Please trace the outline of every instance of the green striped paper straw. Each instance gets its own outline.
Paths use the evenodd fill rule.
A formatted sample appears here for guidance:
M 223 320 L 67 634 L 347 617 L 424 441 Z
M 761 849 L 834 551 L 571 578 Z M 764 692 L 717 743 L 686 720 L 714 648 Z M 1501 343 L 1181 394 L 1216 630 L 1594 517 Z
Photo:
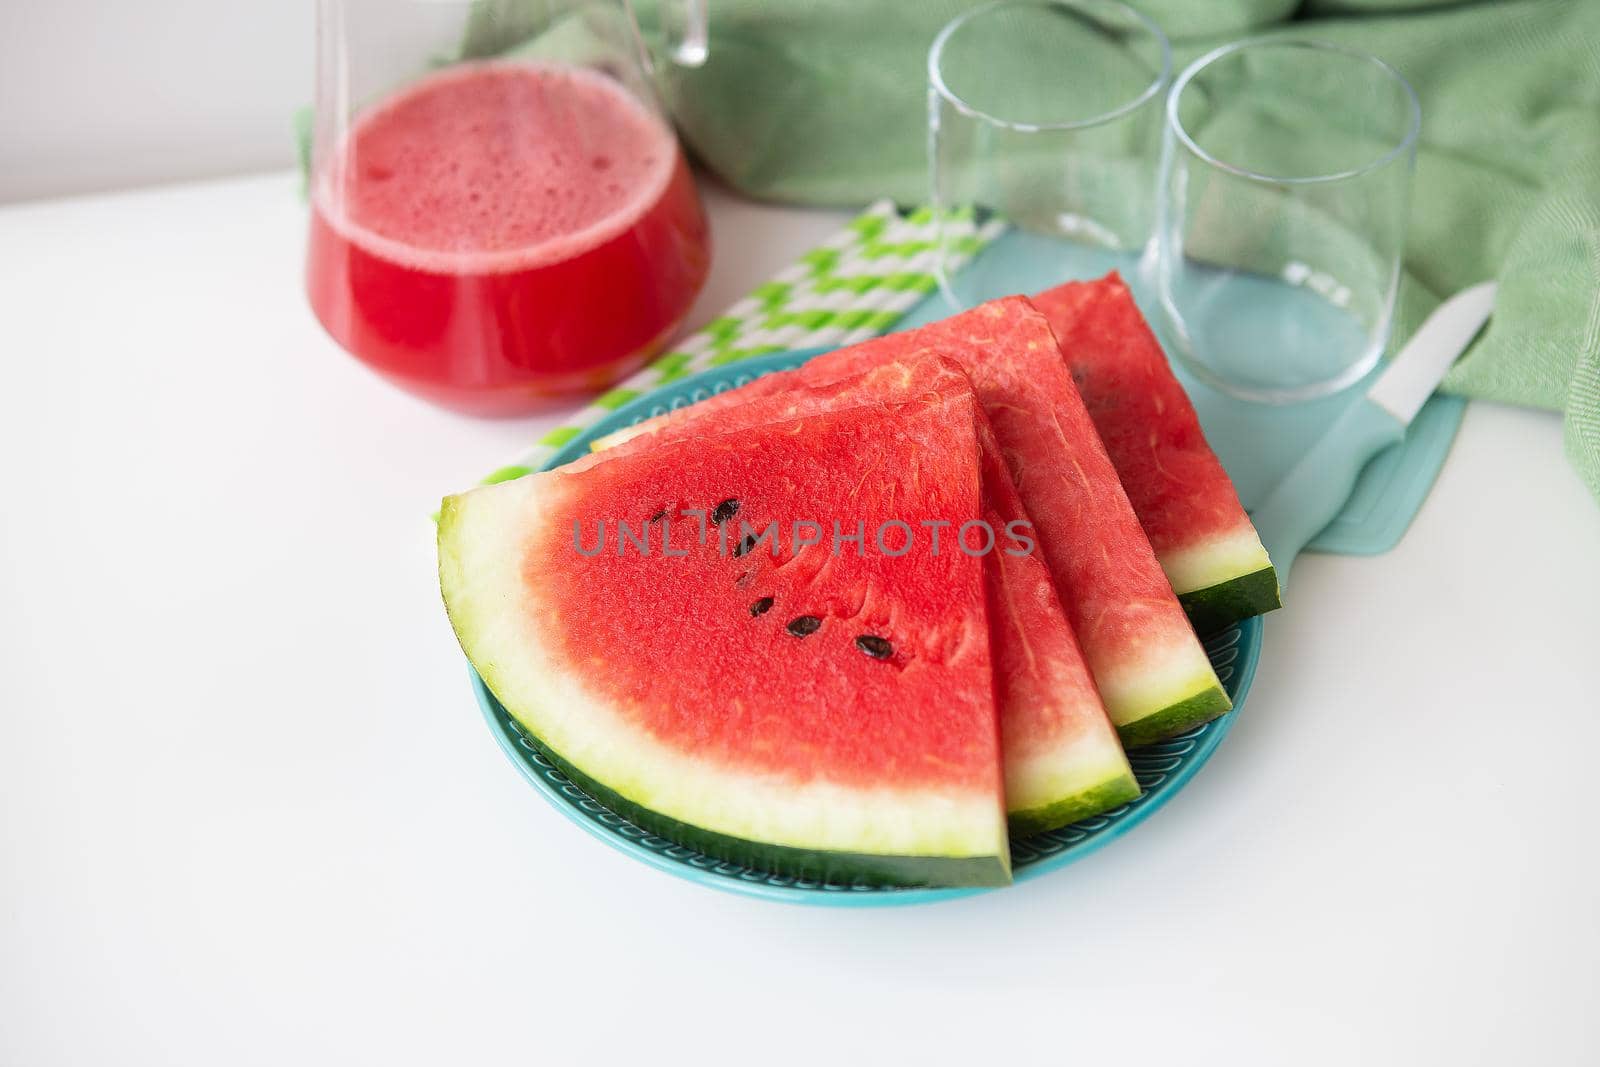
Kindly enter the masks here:
M 937 251 L 935 217 L 930 207 L 901 214 L 889 200 L 874 204 L 834 235 L 728 308 L 725 312 L 551 430 L 510 463 L 483 478 L 484 484 L 514 479 L 541 468 L 560 449 L 610 413 L 658 388 L 705 369 L 777 351 L 848 345 L 886 332 L 938 286 L 934 268 Z M 971 226 L 958 240 L 959 255 L 951 264 L 959 267 L 1003 229 L 1002 222 Z

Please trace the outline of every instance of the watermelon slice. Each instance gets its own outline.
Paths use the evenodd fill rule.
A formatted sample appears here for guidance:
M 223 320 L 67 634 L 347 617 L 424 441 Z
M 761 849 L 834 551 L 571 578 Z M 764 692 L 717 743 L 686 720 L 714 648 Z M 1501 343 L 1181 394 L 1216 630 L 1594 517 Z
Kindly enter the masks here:
M 1068 283 L 1032 298 L 1048 319 L 1085 403 L 1161 565 L 1196 628 L 1207 633 L 1282 605 L 1276 572 L 1223 467 L 1205 439 L 1196 412 L 1122 279 L 1115 272 L 1093 283 Z
M 1019 556 L 997 551 L 986 557 L 986 589 L 1001 727 L 1003 763 L 1009 826 L 1018 837 L 1048 831 L 1111 809 L 1136 798 L 1141 791 L 1056 592 L 1049 568 L 1038 550 Z M 986 417 L 979 422 L 986 513 L 992 529 L 1009 529 L 1015 519 L 1032 525 Z
M 489 687 L 557 764 L 598 801 L 658 833 L 722 858 L 797 877 L 902 885 L 992 885 L 1009 880 L 1009 861 L 981 559 L 960 551 L 929 552 L 924 522 L 966 523 L 981 513 L 975 399 L 966 390 L 919 396 L 913 403 L 852 408 L 805 421 L 764 425 L 521 478 L 446 499 L 439 529 L 441 587 L 458 639 Z M 871 538 L 892 519 L 922 535 L 904 555 L 877 551 Z M 779 551 L 754 538 L 776 522 Z M 832 522 L 845 537 L 867 530 L 865 547 L 833 537 Z M 828 535 L 805 547 L 812 531 L 796 522 L 820 523 Z M 604 521 L 613 539 L 595 550 Z
M 1023 297 L 993 301 L 945 320 L 816 357 L 798 370 L 803 381 L 829 381 L 922 351 L 955 358 L 967 372 L 990 421 L 1026 512 L 1037 526 L 1040 547 L 1107 710 L 1125 745 L 1143 744 L 1177 734 L 1225 713 L 1232 706 L 1153 552 L 1062 359 L 1047 320 Z M 715 411 L 742 401 L 730 392 L 708 399 L 693 410 Z M 648 432 L 683 413 L 674 413 L 635 426 L 633 433 Z M 626 437 L 620 433 L 605 440 L 608 445 Z
M 1010 828 L 1018 836 L 1057 828 L 1123 804 L 1139 795 L 1139 788 L 1055 593 L 1047 567 L 1036 551 L 1016 555 L 1002 550 L 985 554 L 985 579 Z M 966 375 L 954 361 L 923 353 L 904 360 L 890 359 L 833 380 L 812 381 L 800 370 L 772 374 L 667 419 L 654 420 L 643 433 L 612 435 L 613 450 L 598 455 L 630 454 L 683 438 L 734 432 L 755 424 L 814 415 L 862 403 L 903 402 L 924 394 L 971 390 Z M 1029 521 L 986 418 L 979 416 L 978 429 L 982 466 L 984 516 L 991 530 L 1005 531 L 1013 521 Z

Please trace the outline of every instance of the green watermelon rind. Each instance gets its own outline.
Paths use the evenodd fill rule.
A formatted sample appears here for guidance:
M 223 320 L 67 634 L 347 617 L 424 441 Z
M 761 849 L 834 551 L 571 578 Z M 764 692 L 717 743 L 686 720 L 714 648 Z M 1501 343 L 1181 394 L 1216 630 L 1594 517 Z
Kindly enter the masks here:
M 1010 885 L 1009 865 L 997 857 L 942 857 L 874 855 L 804 849 L 746 840 L 687 824 L 633 802 L 584 773 L 529 733 L 525 723 L 522 730 L 543 756 L 585 794 L 615 814 L 662 837 L 716 859 L 780 875 L 833 884 L 912 888 L 961 886 L 986 887 Z
M 1279 609 L 1282 603 L 1279 581 L 1275 569 L 1270 565 L 1201 589 L 1178 593 L 1178 597 L 1196 630 L 1202 634 L 1217 632 L 1245 619 Z
M 1170 705 L 1153 714 L 1118 726 L 1119 737 L 1126 748 L 1133 748 L 1166 740 L 1217 718 L 1231 710 L 1232 702 L 1219 684 L 1207 688 L 1185 699 Z
M 1008 812 L 1008 828 L 1013 838 L 1021 838 L 1051 831 L 1111 810 L 1132 801 L 1141 795 L 1141 789 L 1130 769 L 1090 789 L 1082 791 L 1058 803 L 1025 810 L 1012 810 Z

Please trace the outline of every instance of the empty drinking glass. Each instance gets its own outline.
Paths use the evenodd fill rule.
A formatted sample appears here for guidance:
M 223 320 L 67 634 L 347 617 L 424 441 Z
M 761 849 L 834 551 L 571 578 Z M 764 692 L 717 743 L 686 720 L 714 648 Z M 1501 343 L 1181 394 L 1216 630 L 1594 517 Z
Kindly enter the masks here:
M 1157 288 L 1177 356 L 1198 378 L 1238 398 L 1280 403 L 1327 395 L 1358 381 L 1374 367 L 1387 343 L 1397 290 L 1420 116 L 1416 95 L 1399 73 L 1374 56 L 1332 44 L 1288 39 L 1254 39 L 1222 47 L 1199 59 L 1180 75 L 1168 98 L 1163 217 L 1159 244 Z
M 1162 101 L 1171 73 L 1170 45 L 1151 20 L 1116 0 L 1002 0 L 957 17 L 936 38 L 929 56 L 929 139 L 931 198 L 940 225 L 937 270 L 946 297 L 958 307 L 1134 266 L 1154 235 Z M 948 269 L 971 253 L 985 231 L 1001 221 L 1011 228 L 996 246 L 960 270 Z

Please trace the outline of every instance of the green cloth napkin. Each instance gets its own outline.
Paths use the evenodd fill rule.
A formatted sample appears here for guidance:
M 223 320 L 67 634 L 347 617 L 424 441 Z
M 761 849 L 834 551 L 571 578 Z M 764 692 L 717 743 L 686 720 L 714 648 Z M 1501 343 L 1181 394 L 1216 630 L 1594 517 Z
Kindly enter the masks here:
M 1253 34 L 1290 34 L 1338 42 L 1376 53 L 1405 74 L 1421 96 L 1424 117 L 1396 337 L 1402 341 L 1439 299 L 1487 277 L 1500 279 L 1499 303 L 1490 328 L 1448 378 L 1445 389 L 1466 396 L 1562 410 L 1568 455 L 1596 497 L 1600 499 L 1600 0 L 1208 0 L 1131 0 L 1173 38 L 1178 68 L 1218 43 Z M 904 204 L 926 200 L 926 54 L 937 28 L 974 3 L 952 0 L 711 0 L 711 57 L 700 70 L 663 69 L 664 88 L 686 141 L 708 167 L 751 196 L 807 204 L 856 205 L 884 195 Z

